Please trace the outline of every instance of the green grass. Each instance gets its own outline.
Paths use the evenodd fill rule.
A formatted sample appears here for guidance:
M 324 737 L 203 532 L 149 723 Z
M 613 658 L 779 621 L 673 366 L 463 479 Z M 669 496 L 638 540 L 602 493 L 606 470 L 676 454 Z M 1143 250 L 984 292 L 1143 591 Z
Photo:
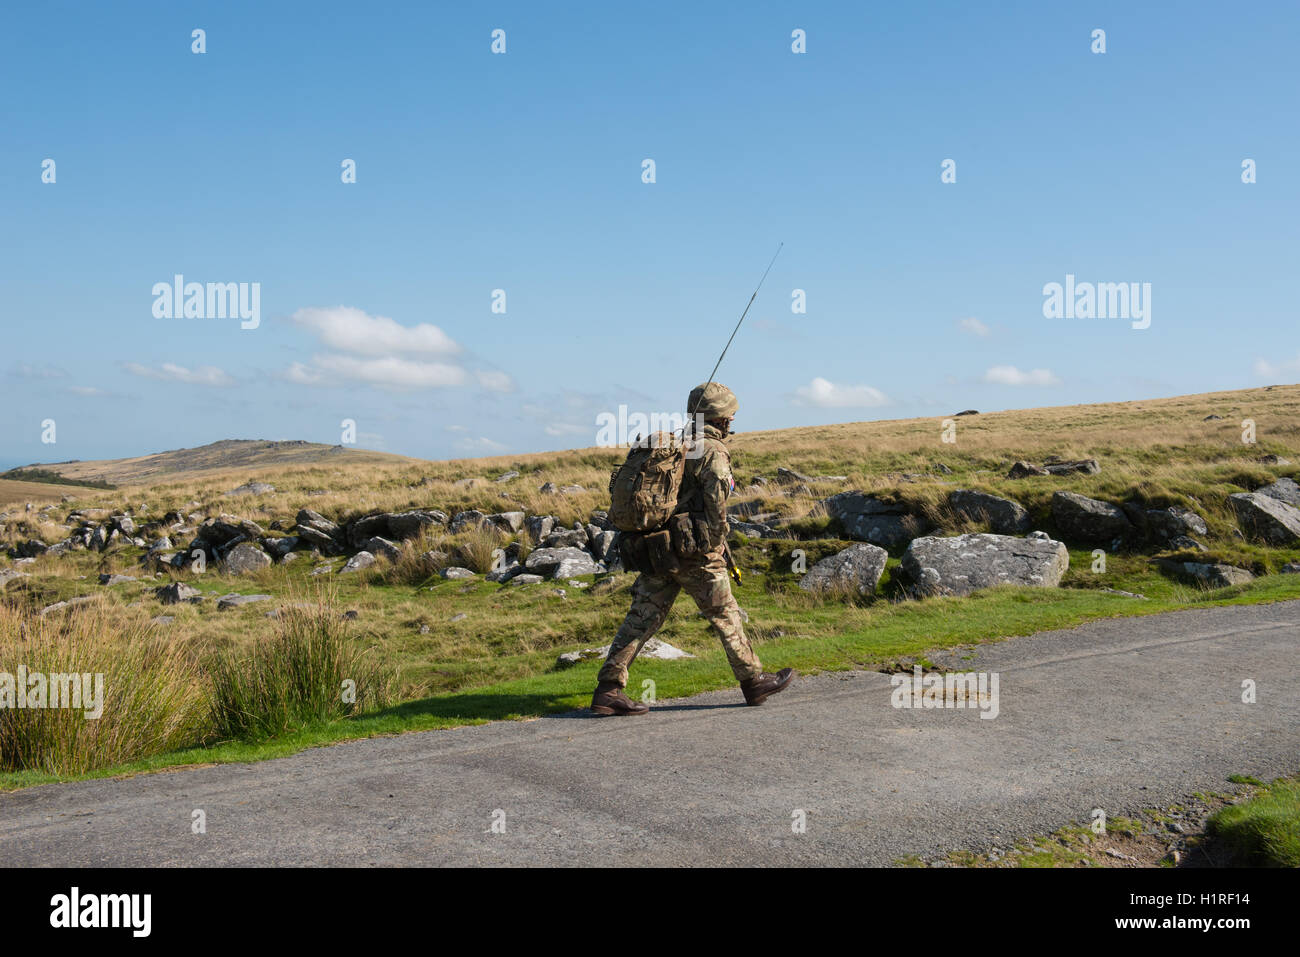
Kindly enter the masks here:
M 1230 851 L 1236 863 L 1249 866 L 1300 868 L 1300 779 L 1278 779 L 1258 792 L 1247 801 L 1220 809 L 1208 820 L 1207 833 Z
M 1191 592 L 1170 587 L 1168 596 L 1142 601 L 1091 589 L 995 588 L 963 599 L 941 598 L 895 604 L 879 601 L 866 608 L 848 607 L 766 588 L 761 575 L 737 591 L 739 602 L 749 611 L 756 649 L 769 670 L 791 665 L 803 673 L 885 667 L 900 659 L 922 657 L 927 651 L 1068 627 L 1101 618 L 1144 615 L 1183 608 L 1300 599 L 1300 576 L 1278 575 L 1215 592 Z M 554 668 L 557 646 L 502 657 L 489 651 L 462 661 L 450 646 L 446 658 L 431 666 L 439 672 L 433 684 L 454 684 L 456 690 L 416 697 L 377 711 L 312 723 L 285 736 L 262 742 L 233 741 L 159 755 L 83 774 L 57 775 L 31 771 L 0 774 L 0 790 L 61 780 L 138 772 L 185 765 L 257 760 L 286 755 L 308 747 L 357 738 L 540 716 L 586 706 L 600 662 L 585 662 L 564 670 Z M 569 587 L 570 601 L 554 598 L 551 585 L 500 588 L 480 582 L 468 587 L 453 581 L 434 586 L 447 609 L 461 606 L 487 628 L 494 623 L 506 632 L 519 632 L 521 620 L 533 620 L 537 628 L 555 624 L 538 618 L 538 607 L 557 609 L 581 622 L 594 612 L 581 606 L 600 606 L 596 614 L 613 626 L 623 610 L 631 576 L 626 576 L 613 598 Z M 654 680 L 659 700 L 736 686 L 719 643 L 683 597 L 661 635 L 700 657 L 675 661 L 640 660 L 633 666 L 632 683 L 638 690 L 645 679 Z M 611 629 L 571 635 L 559 650 L 596 644 L 612 633 Z M 359 583 L 348 587 L 373 593 L 402 590 L 367 588 Z M 247 610 L 215 614 L 238 616 L 263 614 Z M 504 671 L 517 675 L 503 680 L 491 680 Z M 348 605 L 348 596 L 340 595 L 340 608 Z M 417 648 L 406 653 L 418 659 Z

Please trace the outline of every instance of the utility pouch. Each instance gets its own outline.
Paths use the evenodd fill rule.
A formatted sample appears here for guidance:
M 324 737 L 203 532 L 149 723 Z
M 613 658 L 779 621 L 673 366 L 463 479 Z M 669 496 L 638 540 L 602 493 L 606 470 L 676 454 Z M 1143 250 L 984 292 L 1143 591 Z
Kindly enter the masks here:
M 700 516 L 692 516 L 692 525 L 696 547 L 696 551 L 703 554 L 709 552 L 712 546 L 707 522 Z
M 647 573 L 651 571 L 644 536 L 637 533 L 622 532 L 619 538 L 619 553 L 623 564 L 628 571 L 640 573 Z
M 677 571 L 680 566 L 676 557 L 673 552 L 670 533 L 666 528 L 646 535 L 644 539 L 649 563 L 655 574 L 668 574 Z
M 694 554 L 697 550 L 693 526 L 689 514 L 683 512 L 673 516 L 668 526 L 674 552 L 678 557 L 685 558 Z

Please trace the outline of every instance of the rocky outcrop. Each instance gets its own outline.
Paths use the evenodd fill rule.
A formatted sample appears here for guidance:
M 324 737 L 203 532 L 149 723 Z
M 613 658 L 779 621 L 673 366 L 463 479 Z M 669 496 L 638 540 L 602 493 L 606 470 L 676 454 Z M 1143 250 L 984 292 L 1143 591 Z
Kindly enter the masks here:
M 866 543 L 858 543 L 834 555 L 818 561 L 799 581 L 799 587 L 809 592 L 836 592 L 854 590 L 860 595 L 874 594 L 887 562 L 888 554 L 883 548 Z
M 906 592 L 917 597 L 932 595 L 966 595 L 979 589 L 1004 584 L 1054 588 L 1059 583 L 1069 564 L 1068 551 L 1063 543 L 1044 537 L 1021 538 L 983 533 L 949 537 L 928 537 L 915 539 L 909 546 L 899 568 L 899 580 Z

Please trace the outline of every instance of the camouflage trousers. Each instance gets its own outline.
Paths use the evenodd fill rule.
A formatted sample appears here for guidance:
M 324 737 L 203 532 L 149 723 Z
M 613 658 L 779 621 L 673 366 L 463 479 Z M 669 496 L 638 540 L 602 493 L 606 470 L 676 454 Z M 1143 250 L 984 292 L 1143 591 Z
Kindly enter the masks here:
M 740 681 L 756 677 L 762 673 L 761 664 L 743 630 L 739 607 L 732 593 L 722 549 L 697 559 L 681 559 L 682 566 L 677 572 L 666 575 L 641 574 L 633 586 L 633 603 L 614 639 L 607 659 L 598 675 L 598 681 L 612 681 L 626 687 L 629 667 L 646 642 L 661 627 L 681 590 L 689 594 L 720 636 L 734 675 Z

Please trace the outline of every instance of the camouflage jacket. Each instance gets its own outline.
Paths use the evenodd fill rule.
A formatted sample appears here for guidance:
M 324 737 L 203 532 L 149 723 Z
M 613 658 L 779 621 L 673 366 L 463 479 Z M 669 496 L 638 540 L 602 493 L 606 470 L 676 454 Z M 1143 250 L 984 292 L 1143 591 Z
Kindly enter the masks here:
M 725 542 L 729 529 L 726 510 L 726 502 L 735 487 L 731 472 L 729 451 L 724 442 L 723 434 L 713 426 L 705 423 L 695 440 L 700 454 L 693 457 L 688 455 L 675 513 L 688 512 L 695 518 L 701 518 L 708 524 L 712 548 L 716 549 Z

